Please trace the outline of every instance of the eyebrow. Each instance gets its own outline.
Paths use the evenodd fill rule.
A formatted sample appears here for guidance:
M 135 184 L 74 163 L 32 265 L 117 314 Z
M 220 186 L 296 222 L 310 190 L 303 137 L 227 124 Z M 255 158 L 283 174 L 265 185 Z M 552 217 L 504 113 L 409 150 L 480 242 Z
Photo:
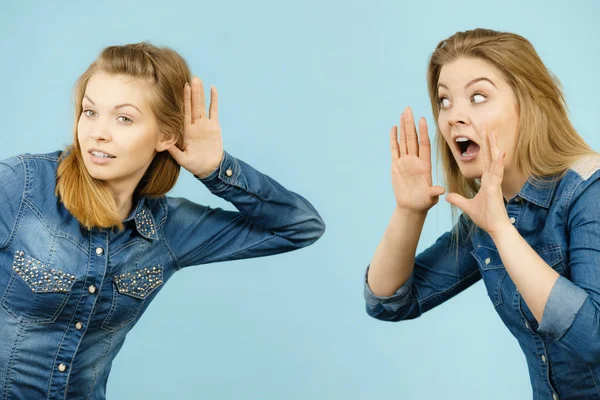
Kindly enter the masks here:
M 490 83 L 492 85 L 497 88 L 497 87 L 489 78 L 483 77 L 478 77 L 480 78 L 476 78 L 470 81 L 465 85 L 465 89 L 469 88 L 469 87 L 478 82 L 482 81 L 486 81 Z M 441 83 L 439 83 L 437 88 L 441 87 L 445 88 L 446 90 L 450 90 L 449 89 L 445 84 Z
M 114 109 L 118 109 L 126 106 L 130 106 L 136 109 L 139 113 L 143 115 L 142 111 L 137 107 L 134 105 L 130 103 L 123 103 L 125 104 L 120 104 L 115 106 Z M 92 105 L 95 105 L 94 101 L 93 101 L 86 95 L 84 95 L 84 98 L 88 100 Z

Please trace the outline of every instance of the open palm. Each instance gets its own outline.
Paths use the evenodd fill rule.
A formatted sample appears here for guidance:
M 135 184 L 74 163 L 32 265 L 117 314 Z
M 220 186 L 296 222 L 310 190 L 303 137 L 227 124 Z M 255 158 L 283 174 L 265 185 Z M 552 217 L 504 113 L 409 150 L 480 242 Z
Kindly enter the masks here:
M 185 121 L 183 144 L 183 150 L 179 150 L 175 145 L 168 149 L 178 163 L 193 174 L 201 178 L 205 177 L 218 168 L 223 156 L 223 145 L 220 126 L 218 119 L 218 96 L 216 88 L 213 86 L 210 91 L 210 105 L 208 115 L 207 114 L 204 88 L 201 80 L 195 77 L 191 84 L 186 84 L 184 89 Z
M 398 142 L 398 127 L 392 127 L 390 134 L 390 144 L 392 161 L 391 172 L 393 189 L 398 207 L 407 211 L 422 213 L 426 212 L 439 201 L 439 196 L 446 191 L 442 186 L 432 186 L 431 148 L 426 121 L 422 118 L 419 124 L 420 141 L 418 138 L 412 111 L 407 107 L 400 119 L 400 137 Z

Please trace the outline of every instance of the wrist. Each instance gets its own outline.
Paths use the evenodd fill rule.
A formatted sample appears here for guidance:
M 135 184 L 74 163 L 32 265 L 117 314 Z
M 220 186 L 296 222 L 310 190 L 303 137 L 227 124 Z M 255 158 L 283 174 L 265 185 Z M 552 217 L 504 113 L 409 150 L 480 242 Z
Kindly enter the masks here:
M 204 168 L 203 169 L 203 170 L 198 173 L 194 173 L 192 174 L 201 179 L 205 179 L 213 174 L 219 169 L 221 164 L 224 157 L 224 152 L 222 151 L 220 156 L 218 159 L 218 161 L 210 163 L 208 167 Z
M 395 215 L 404 219 L 408 219 L 416 221 L 424 221 L 426 218 L 427 214 L 427 210 L 425 211 L 419 211 L 408 209 L 403 208 L 396 206 L 394 212 Z
M 495 243 L 502 238 L 506 237 L 513 233 L 518 233 L 516 229 L 509 220 L 508 220 L 491 229 L 488 233 L 492 239 Z

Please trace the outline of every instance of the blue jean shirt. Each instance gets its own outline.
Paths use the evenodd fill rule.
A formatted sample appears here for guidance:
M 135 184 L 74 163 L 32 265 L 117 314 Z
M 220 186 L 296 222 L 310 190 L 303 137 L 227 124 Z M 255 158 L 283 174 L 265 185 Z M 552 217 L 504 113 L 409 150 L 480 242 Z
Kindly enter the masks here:
M 54 195 L 59 153 L 42 155 L 23 155 L 0 162 L 0 399 L 105 399 L 106 385 L 112 362 L 122 346 L 126 336 L 153 299 L 175 272 L 187 266 L 276 254 L 308 246 L 324 233 L 324 222 L 307 200 L 283 187 L 272 179 L 226 153 L 219 168 L 207 178 L 201 180 L 212 193 L 232 203 L 240 212 L 216 209 L 175 198 L 141 199 L 127 220 L 123 231 L 104 229 L 85 230 Z
M 518 194 L 506 204 L 508 216 L 520 234 L 548 265 L 560 274 L 547 301 L 540 324 L 535 319 L 506 270 L 491 237 L 462 215 L 453 231 L 445 233 L 431 246 L 416 257 L 413 275 L 394 295 L 387 297 L 376 297 L 365 282 L 366 313 L 378 319 L 392 321 L 412 319 L 440 304 L 482 279 L 492 304 L 506 326 L 518 341 L 526 357 L 534 399 L 560 399 L 565 400 L 600 399 L 600 156 L 591 156 L 583 159 L 575 165 L 559 180 L 546 179 L 542 182 L 527 182 Z M 472 228 L 472 236 L 467 233 Z

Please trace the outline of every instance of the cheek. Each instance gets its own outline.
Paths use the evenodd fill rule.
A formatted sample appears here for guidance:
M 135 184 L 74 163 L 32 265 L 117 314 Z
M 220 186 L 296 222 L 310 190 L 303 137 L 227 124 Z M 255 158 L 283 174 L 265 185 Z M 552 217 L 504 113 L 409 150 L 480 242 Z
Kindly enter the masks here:
M 80 143 L 83 142 L 86 135 L 87 130 L 86 129 L 86 124 L 83 118 L 79 118 L 77 125 L 77 137 Z

